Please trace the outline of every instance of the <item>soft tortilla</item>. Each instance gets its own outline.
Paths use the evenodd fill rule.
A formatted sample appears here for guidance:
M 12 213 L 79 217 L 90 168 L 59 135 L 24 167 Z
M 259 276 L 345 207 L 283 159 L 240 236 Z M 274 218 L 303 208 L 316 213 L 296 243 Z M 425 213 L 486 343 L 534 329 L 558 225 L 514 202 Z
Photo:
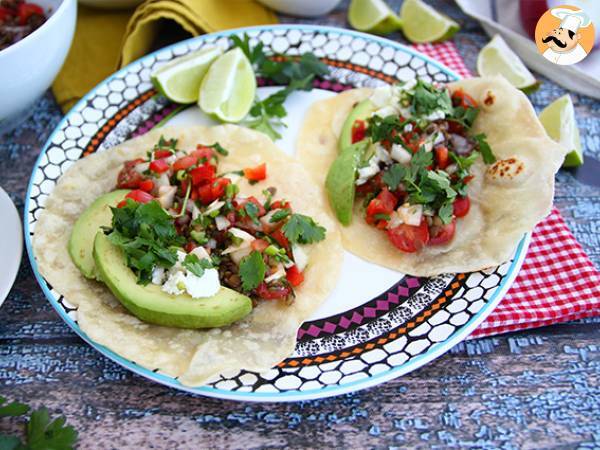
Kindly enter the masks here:
M 321 190 L 311 180 L 303 166 L 282 152 L 263 134 L 231 125 L 213 127 L 162 128 L 108 150 L 80 160 L 64 174 L 50 196 L 36 225 L 33 243 L 39 270 L 52 287 L 78 308 L 78 322 L 81 328 L 92 340 L 145 367 L 176 377 L 185 385 L 201 385 L 223 372 L 243 369 L 260 371 L 268 369 L 292 353 L 295 346 L 297 329 L 323 302 L 337 281 L 342 255 L 341 239 L 334 220 L 327 214 Z M 305 272 L 305 282 L 296 290 L 297 298 L 290 307 L 276 302 L 261 302 L 245 320 L 226 328 L 206 330 L 185 330 L 146 324 L 127 312 L 103 284 L 85 279 L 71 261 L 67 251 L 67 245 L 73 224 L 81 213 L 99 196 L 115 188 L 117 174 L 124 161 L 144 156 L 162 134 L 167 138 L 177 138 L 181 149 L 193 150 L 198 143 L 210 144 L 218 142 L 230 151 L 229 157 L 221 157 L 219 171 L 235 170 L 267 162 L 268 179 L 253 186 L 244 181 L 239 182 L 244 195 L 261 195 L 262 190 L 272 185 L 277 188 L 277 197 L 290 200 L 295 211 L 311 216 L 327 229 L 326 240 L 310 247 L 309 264 Z
M 341 227 L 344 247 L 354 254 L 374 263 L 417 276 L 431 276 L 448 272 L 470 272 L 498 265 L 507 260 L 522 237 L 550 212 L 553 200 L 554 176 L 566 155 L 566 149 L 548 137 L 526 96 L 501 77 L 469 79 L 450 84 L 452 88 L 460 87 L 479 102 L 481 111 L 474 125 L 473 134 L 484 132 L 498 160 L 494 166 L 486 167 L 480 157 L 471 170 L 475 177 L 469 186 L 471 209 L 466 217 L 458 220 L 455 238 L 445 246 L 429 246 L 414 254 L 402 253 L 391 244 L 385 233 L 367 224 L 364 218 L 364 209 L 358 200 L 355 204 L 354 217 L 350 226 Z M 298 156 L 320 185 L 324 185 L 326 175 L 331 164 L 338 155 L 337 141 L 345 119 L 355 104 L 371 95 L 370 89 L 358 89 L 346 92 L 314 104 L 307 114 L 297 142 Z

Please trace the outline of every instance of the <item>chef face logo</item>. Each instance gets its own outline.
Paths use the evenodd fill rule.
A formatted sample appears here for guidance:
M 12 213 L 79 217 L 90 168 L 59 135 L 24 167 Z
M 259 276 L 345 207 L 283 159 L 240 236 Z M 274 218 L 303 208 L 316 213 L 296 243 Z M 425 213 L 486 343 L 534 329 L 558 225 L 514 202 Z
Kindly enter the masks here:
M 584 59 L 594 46 L 594 26 L 590 18 L 582 9 L 567 5 L 562 5 L 547 11 L 540 19 L 536 27 L 535 36 L 538 49 L 546 59 L 556 64 L 569 65 L 577 63 Z

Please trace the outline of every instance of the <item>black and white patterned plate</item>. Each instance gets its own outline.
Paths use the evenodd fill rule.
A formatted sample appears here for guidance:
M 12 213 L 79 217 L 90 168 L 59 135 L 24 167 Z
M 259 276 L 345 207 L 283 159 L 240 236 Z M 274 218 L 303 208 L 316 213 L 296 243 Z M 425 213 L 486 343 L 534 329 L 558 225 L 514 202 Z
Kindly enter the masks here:
M 529 244 L 529 237 L 525 236 L 516 250 L 512 260 L 496 268 L 474 273 L 450 274 L 429 278 L 407 276 L 366 262 L 350 254 L 345 254 L 340 282 L 323 307 L 299 329 L 295 354 L 265 373 L 242 372 L 223 375 L 210 385 L 193 388 L 182 386 L 177 379 L 160 373 L 159 368 L 143 368 L 89 339 L 77 325 L 77 310 L 39 274 L 31 243 L 37 219 L 58 179 L 73 162 L 94 152 L 102 151 L 162 124 L 187 124 L 212 123 L 195 107 L 183 108 L 171 103 L 157 93 L 150 82 L 150 72 L 173 58 L 207 45 L 230 47 L 230 35 L 248 33 L 254 42 L 263 41 L 266 50 L 291 55 L 312 51 L 330 66 L 330 75 L 315 82 L 312 92 L 295 94 L 286 104 L 289 113 L 284 138 L 277 144 L 288 153 L 293 154 L 296 135 L 304 113 L 312 102 L 354 87 L 375 86 L 416 77 L 443 82 L 459 79 L 457 75 L 444 66 L 409 48 L 388 40 L 346 30 L 302 25 L 282 25 L 235 30 L 197 37 L 160 50 L 131 64 L 104 81 L 87 95 L 68 113 L 48 140 L 34 168 L 28 190 L 24 217 L 26 245 L 35 274 L 48 299 L 65 321 L 92 346 L 126 368 L 155 381 L 180 389 L 214 397 L 255 401 L 285 401 L 326 397 L 369 387 L 409 372 L 442 354 L 467 336 L 493 309 L 502 298 L 517 274 Z M 260 87 L 259 95 L 267 95 L 275 87 Z

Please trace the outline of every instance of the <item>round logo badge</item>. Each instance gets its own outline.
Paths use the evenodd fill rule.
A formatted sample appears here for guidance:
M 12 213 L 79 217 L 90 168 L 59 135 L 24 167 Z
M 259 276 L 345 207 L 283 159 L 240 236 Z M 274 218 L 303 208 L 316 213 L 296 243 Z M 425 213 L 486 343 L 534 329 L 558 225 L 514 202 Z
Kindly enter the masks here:
M 548 10 L 540 17 L 535 30 L 535 41 L 539 51 L 544 57 L 553 63 L 561 65 L 570 65 L 582 61 L 594 47 L 595 29 L 590 16 L 584 10 L 574 6 L 566 5 L 561 5 Z

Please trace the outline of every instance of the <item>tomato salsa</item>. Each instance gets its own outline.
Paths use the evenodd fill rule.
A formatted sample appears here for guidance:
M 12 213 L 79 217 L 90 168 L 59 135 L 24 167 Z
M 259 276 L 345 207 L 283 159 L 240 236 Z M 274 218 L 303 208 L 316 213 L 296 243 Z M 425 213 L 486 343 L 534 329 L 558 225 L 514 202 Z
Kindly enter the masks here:
M 375 111 L 367 120 L 357 120 L 352 126 L 352 142 L 356 143 L 367 139 L 369 145 L 357 169 L 356 192 L 364 204 L 367 223 L 385 232 L 391 243 L 401 251 L 409 253 L 417 252 L 425 246 L 443 245 L 449 243 L 455 235 L 457 221 L 469 214 L 471 201 L 467 190 L 472 178 L 471 169 L 481 156 L 484 164 L 492 164 L 495 158 L 484 134 L 471 135 L 470 131 L 479 111 L 477 101 L 460 89 L 451 91 L 445 86 L 438 86 L 417 80 L 400 85 L 377 88 L 370 98 Z
M 2 0 L 0 3 L 0 51 L 17 42 L 33 32 L 45 22 L 47 18 L 43 8 L 35 3 L 27 2 L 20 0 Z

